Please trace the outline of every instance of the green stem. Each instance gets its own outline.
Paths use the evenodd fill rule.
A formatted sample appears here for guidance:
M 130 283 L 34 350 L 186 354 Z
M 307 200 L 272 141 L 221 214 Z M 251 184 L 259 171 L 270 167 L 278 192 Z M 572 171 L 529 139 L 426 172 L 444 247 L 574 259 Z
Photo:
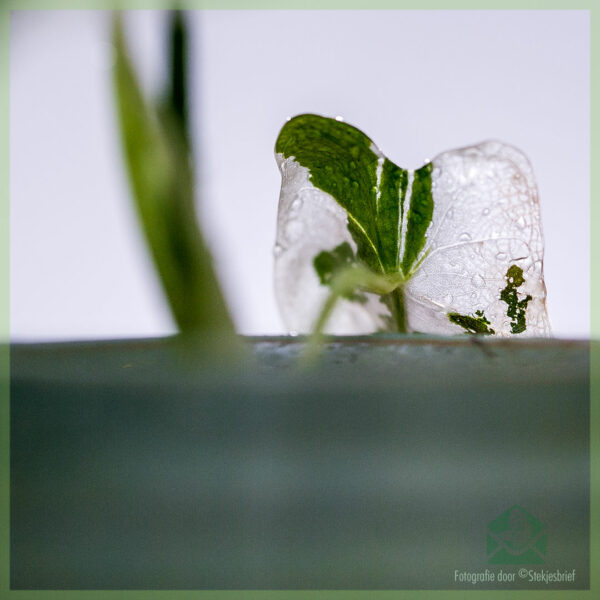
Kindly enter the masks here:
M 405 305 L 403 288 L 401 285 L 385 297 L 385 301 L 391 312 L 393 322 L 396 326 L 398 333 L 407 333 L 407 327 Z

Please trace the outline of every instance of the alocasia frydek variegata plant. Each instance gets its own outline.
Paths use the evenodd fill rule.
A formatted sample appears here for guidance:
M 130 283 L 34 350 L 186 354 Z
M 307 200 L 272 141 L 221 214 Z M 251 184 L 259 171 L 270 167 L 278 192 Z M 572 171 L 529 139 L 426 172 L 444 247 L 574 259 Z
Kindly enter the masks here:
M 470 333 L 507 336 L 513 335 L 544 336 L 549 334 L 542 263 L 543 245 L 537 189 L 529 162 L 519 150 L 495 140 L 443 153 L 413 172 L 391 163 L 364 133 L 340 120 L 305 114 L 289 120 L 280 131 L 275 148 L 282 179 L 275 257 L 276 294 L 288 330 L 302 333 L 325 328 L 334 333 L 365 333 L 382 331 L 442 334 Z

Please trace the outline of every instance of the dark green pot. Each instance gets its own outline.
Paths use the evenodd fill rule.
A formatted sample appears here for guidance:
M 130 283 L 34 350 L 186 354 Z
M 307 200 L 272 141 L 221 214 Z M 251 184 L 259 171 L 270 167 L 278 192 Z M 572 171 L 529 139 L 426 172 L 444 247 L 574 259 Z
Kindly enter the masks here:
M 430 589 L 474 588 L 455 573 L 491 570 L 517 573 L 520 567 L 576 571 L 576 581 L 541 585 L 516 576 L 514 583 L 479 583 L 477 588 L 587 588 L 589 581 L 589 342 L 557 340 L 515 340 L 482 339 L 466 336 L 454 338 L 391 336 L 330 339 L 317 367 L 299 370 L 296 363 L 304 342 L 296 338 L 247 338 L 250 357 L 232 364 L 185 351 L 176 339 L 13 346 L 11 350 L 11 586 L 20 589 Z M 512 562 L 494 563 L 493 522 L 516 504 L 546 530 L 545 546 L 511 554 Z

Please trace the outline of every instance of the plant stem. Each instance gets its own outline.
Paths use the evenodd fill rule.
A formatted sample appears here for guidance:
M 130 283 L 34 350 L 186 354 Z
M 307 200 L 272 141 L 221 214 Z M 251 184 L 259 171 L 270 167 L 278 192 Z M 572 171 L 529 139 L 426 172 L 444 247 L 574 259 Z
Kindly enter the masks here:
M 398 333 L 407 333 L 407 329 L 405 305 L 403 287 L 402 285 L 390 293 L 386 295 L 386 304 L 389 308 L 391 313 L 393 323 L 395 324 Z

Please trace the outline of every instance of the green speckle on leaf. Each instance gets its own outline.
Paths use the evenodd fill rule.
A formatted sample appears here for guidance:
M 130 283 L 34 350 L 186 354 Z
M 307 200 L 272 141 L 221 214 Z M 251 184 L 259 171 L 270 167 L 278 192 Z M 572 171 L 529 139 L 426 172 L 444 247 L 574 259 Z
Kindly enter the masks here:
M 500 299 L 508 305 L 507 311 L 507 315 L 511 320 L 511 330 L 513 334 L 518 334 L 526 331 L 526 312 L 528 303 L 532 300 L 532 296 L 528 295 L 519 301 L 517 289 L 525 282 L 522 269 L 516 265 L 511 265 L 506 273 L 507 286 L 501 292 Z
M 451 322 L 465 329 L 465 333 L 491 335 L 495 334 L 495 331 L 489 327 L 490 322 L 486 317 L 483 311 L 477 310 L 474 316 L 464 315 L 454 312 L 448 313 L 448 317 Z
M 353 250 L 348 242 L 344 242 L 330 251 L 322 251 L 314 258 L 313 263 L 316 272 L 322 285 L 330 285 L 332 281 L 333 276 L 342 269 L 350 266 L 356 263 L 356 259 Z M 364 294 L 356 292 L 350 292 L 342 295 L 344 298 L 364 304 L 368 299 Z

